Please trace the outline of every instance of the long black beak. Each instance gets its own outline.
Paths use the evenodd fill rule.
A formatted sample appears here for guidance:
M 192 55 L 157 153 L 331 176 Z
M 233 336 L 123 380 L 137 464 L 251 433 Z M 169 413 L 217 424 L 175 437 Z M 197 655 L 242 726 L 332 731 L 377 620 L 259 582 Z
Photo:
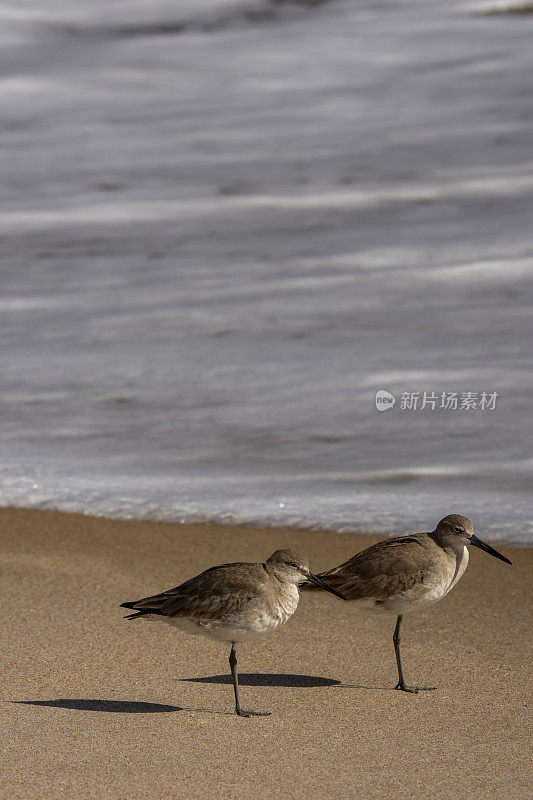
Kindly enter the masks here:
M 469 539 L 469 543 L 483 550 L 493 556 L 509 564 L 512 564 L 512 562 L 489 545 L 482 541 L 477 536 L 473 534 Z
M 333 594 L 343 600 L 348 600 L 345 596 L 321 580 L 315 575 L 309 572 L 307 575 L 307 580 L 315 584 L 321 588 Z

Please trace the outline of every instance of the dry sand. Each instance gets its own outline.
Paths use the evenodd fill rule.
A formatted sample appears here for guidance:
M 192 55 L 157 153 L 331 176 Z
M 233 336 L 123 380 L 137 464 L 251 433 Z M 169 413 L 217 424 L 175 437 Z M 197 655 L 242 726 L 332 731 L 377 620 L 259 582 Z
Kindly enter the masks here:
M 322 593 L 304 595 L 296 615 L 280 630 L 261 641 L 241 648 L 240 664 L 243 706 L 273 712 L 269 717 L 244 719 L 234 716 L 226 647 L 155 625 L 123 621 L 119 602 L 163 590 L 215 563 L 266 558 L 277 546 L 295 546 L 308 556 L 315 571 L 332 566 L 376 539 L 348 534 L 106 520 L 51 512 L 0 509 L 0 556 L 2 575 L 2 636 L 1 661 L 2 769 L 0 791 L 2 798 L 170 799 L 175 798 L 362 798 L 366 800 L 412 798 L 527 798 L 532 792 L 529 768 L 527 688 L 531 662 L 527 644 L 533 550 L 502 548 L 513 560 L 512 568 L 472 548 L 470 567 L 461 582 L 443 602 L 425 614 L 404 620 L 403 649 L 407 681 L 438 684 L 438 691 L 410 695 L 391 690 L 397 678 L 391 638 L 394 620 L 361 618 L 350 605 Z

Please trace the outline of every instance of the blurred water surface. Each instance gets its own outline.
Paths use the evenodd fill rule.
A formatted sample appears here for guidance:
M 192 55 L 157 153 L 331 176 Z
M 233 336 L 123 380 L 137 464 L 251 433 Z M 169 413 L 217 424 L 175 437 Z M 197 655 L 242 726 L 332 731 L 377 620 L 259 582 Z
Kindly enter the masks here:
M 531 542 L 532 238 L 533 16 L 491 12 L 503 4 L 409 0 L 305 2 L 213 0 L 171 2 L 34 0 L 0 4 L 0 247 L 1 503 L 110 515 L 181 519 L 235 520 L 378 531 L 424 529 L 452 510 L 472 517 L 482 535 L 511 542 Z M 401 392 L 498 392 L 495 410 L 401 409 Z M 373 399 L 380 388 L 399 398 L 393 410 L 377 413 Z

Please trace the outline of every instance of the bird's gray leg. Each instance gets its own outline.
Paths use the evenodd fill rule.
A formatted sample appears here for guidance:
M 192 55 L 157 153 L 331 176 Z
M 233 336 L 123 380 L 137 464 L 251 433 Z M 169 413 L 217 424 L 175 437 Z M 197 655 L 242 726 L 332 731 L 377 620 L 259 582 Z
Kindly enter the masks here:
M 399 679 L 395 689 L 416 693 L 417 689 L 414 687 L 408 687 L 405 683 L 402 666 L 400 648 L 401 637 L 400 636 L 400 628 L 402 620 L 402 615 L 398 615 L 393 637 Z
M 232 641 L 231 653 L 230 651 L 229 662 L 232 674 L 235 699 L 235 713 L 240 716 L 244 717 L 255 716 L 267 716 L 271 712 L 256 712 L 242 709 L 240 703 L 238 679 L 237 670 L 236 643 Z
M 420 690 L 432 690 L 437 688 L 435 687 L 423 687 L 409 686 L 405 683 L 402 666 L 400 648 L 401 637 L 400 636 L 400 628 L 402 620 L 402 615 L 398 615 L 396 624 L 393 636 L 393 640 L 397 663 L 399 679 L 397 685 L 393 688 L 412 693 L 416 693 Z

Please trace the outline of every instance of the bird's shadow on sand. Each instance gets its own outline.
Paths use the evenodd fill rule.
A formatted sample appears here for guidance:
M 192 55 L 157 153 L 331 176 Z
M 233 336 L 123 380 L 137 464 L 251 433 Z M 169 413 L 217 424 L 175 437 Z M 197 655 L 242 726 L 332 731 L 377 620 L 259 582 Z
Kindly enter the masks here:
M 29 700 L 10 701 L 14 704 L 82 711 L 131 714 L 136 713 L 168 713 L 182 711 L 190 711 L 226 715 L 234 713 L 200 708 L 188 708 L 172 705 L 142 701 L 130 701 L 103 699 L 71 698 L 59 698 L 57 699 Z M 341 681 L 322 677 L 296 674 L 256 673 L 239 673 L 239 683 L 243 686 L 268 687 L 308 687 L 342 686 Z M 199 683 L 232 685 L 232 677 L 228 673 L 219 675 L 206 676 L 177 679 L 179 681 Z
M 271 686 L 296 688 L 301 687 L 314 687 L 337 686 L 341 685 L 340 681 L 323 677 L 297 674 L 239 673 L 238 676 L 240 686 L 248 686 L 271 687 Z M 200 683 L 221 684 L 232 685 L 232 677 L 227 673 L 218 675 L 176 679 L 180 681 Z
M 124 701 L 104 699 L 86 699 L 76 698 L 74 699 L 62 699 L 15 701 L 10 701 L 14 704 L 64 709 L 68 710 L 131 714 L 136 713 L 144 714 L 149 713 L 188 712 L 202 713 L 225 716 L 235 716 L 233 711 L 221 711 L 214 709 L 185 707 L 141 701 Z
M 186 710 L 181 707 L 170 705 L 149 702 L 137 701 L 126 701 L 103 699 L 79 699 L 63 699 L 16 701 L 11 701 L 18 704 L 39 706 L 68 709 L 82 711 L 96 711 L 112 713 L 157 713 L 181 711 Z

